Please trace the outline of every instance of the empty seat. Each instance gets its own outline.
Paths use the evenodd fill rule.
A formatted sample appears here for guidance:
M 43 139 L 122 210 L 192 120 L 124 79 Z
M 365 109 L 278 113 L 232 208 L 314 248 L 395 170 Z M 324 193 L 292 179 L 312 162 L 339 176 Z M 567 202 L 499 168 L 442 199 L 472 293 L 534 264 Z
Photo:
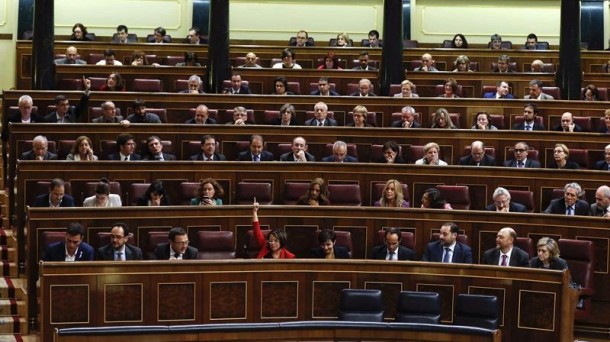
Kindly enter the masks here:
M 239 182 L 236 187 L 235 200 L 235 204 L 252 204 L 255 197 L 258 203 L 263 204 L 272 204 L 273 200 L 272 191 L 272 187 L 271 183 L 263 182 L 259 183 L 255 182 Z
M 75 142 L 75 140 L 59 140 L 58 143 L 58 148 L 57 152 L 59 161 L 60 160 L 62 160 L 66 159 L 67 155 L 71 153 L 71 150 Z
M 165 65 L 172 66 L 174 66 L 179 63 L 183 63 L 184 61 L 184 56 L 167 56 L 165 59 Z
M 400 244 L 403 246 L 408 248 L 412 250 L 415 250 L 415 237 L 413 232 L 405 231 L 401 231 L 401 237 Z M 376 245 L 380 245 L 385 244 L 385 233 L 386 231 L 382 229 L 382 230 L 377 231 L 377 238 Z
M 49 245 L 56 242 L 64 241 L 65 239 L 65 230 L 61 230 L 63 231 L 44 231 L 41 235 L 40 243 L 39 248 L 39 258 L 42 259 L 44 258 L 44 252 Z
M 57 89 L 62 90 L 78 90 L 78 91 L 82 90 L 82 79 L 78 78 L 74 79 L 63 78 L 59 80 L 57 85 Z
M 560 100 L 561 98 L 561 91 L 559 87 L 554 86 L 550 87 L 544 86 L 542 88 L 542 92 L 552 96 L 555 98 L 553 99 Z
M 129 205 L 132 206 L 136 206 L 140 197 L 144 197 L 145 194 L 147 190 L 150 185 L 150 183 L 132 183 L 130 187 L 130 190 L 128 194 L 129 201 Z
M 529 237 L 517 237 L 514 242 L 514 245 L 523 250 L 528 254 L 530 258 L 535 257 L 536 253 L 532 239 Z
M 248 230 L 246 234 L 245 253 L 245 258 L 252 259 L 256 259 L 262 247 L 259 246 L 252 230 Z M 261 230 L 261 231 L 266 241 L 271 231 L 272 230 L 266 230 Z
M 339 309 L 339 320 L 346 321 L 377 322 L 382 322 L 384 314 L 382 296 L 381 290 L 357 289 L 343 289 L 341 293 Z
M 469 210 L 471 201 L 470 202 L 469 190 L 468 186 L 452 185 L 437 185 L 437 189 L 441 192 L 442 198 L 444 198 L 447 202 L 451 204 L 452 208 L 456 209 Z
M 453 324 L 457 325 L 472 326 L 493 330 L 499 328 L 499 306 L 497 297 L 493 296 L 468 294 L 459 294 L 456 303 L 456 311 Z
M 198 259 L 204 259 L 208 260 L 213 259 L 235 259 L 235 246 L 234 235 L 232 231 L 198 231 Z
M 348 206 L 361 206 L 361 195 L 360 188 L 359 184 L 328 184 L 329 194 L 329 198 L 331 205 Z
M 418 42 L 417 40 L 413 40 L 405 39 L 407 40 L 403 40 L 403 48 L 418 48 L 419 46 Z
M 145 246 L 142 246 L 143 253 L 145 258 L 149 260 L 155 260 L 154 249 L 158 244 L 168 242 L 168 232 L 164 231 L 148 231 L 146 235 L 147 239 Z
M 524 190 L 509 190 L 511 197 L 511 201 L 514 202 L 525 205 L 527 209 L 527 212 L 531 213 L 535 211 L 534 195 L 532 191 Z
M 158 79 L 139 79 L 137 78 L 133 80 L 132 86 L 132 90 L 136 92 L 161 92 L 162 90 L 162 81 Z
M 304 195 L 308 191 L 309 187 L 309 182 L 286 182 L 284 185 L 284 204 L 289 205 L 295 205 L 300 197 Z
M 198 182 L 181 182 L 179 188 L 180 186 L 180 189 L 178 195 L 178 205 L 189 205 L 192 198 L 195 197 L 195 191 L 197 187 L 198 187 L 200 183 Z
M 90 64 L 94 65 L 101 60 L 102 60 L 105 58 L 103 53 L 89 53 L 87 60 L 87 63 Z
M 592 298 L 595 292 L 594 276 L 595 274 L 595 247 L 592 241 L 568 239 L 559 239 L 558 244 L 561 256 L 568 264 L 572 281 L 581 286 L 580 293 L 580 297 L 575 316 L 575 320 L 583 320 L 590 316 L 591 312 Z
M 580 167 L 580 168 L 587 169 L 589 168 L 588 150 L 586 149 L 570 149 L 569 160 L 576 162 Z
M 396 322 L 435 324 L 439 324 L 441 315 L 441 303 L 440 294 L 433 292 L 402 291 L 398 296 L 396 318 Z

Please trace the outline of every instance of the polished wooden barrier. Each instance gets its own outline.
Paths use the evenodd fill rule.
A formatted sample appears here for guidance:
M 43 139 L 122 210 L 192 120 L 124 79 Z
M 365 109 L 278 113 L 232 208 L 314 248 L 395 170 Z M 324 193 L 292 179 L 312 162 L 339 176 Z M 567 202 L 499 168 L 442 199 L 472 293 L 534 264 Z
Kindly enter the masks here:
M 454 309 L 454 298 L 461 293 L 491 294 L 499 297 L 503 341 L 526 340 L 536 338 L 542 340 L 573 341 L 573 291 L 569 287 L 569 273 L 492 266 L 410 262 L 294 260 L 290 261 L 257 260 L 252 261 L 237 260 L 233 261 L 139 262 L 110 263 L 98 262 L 85 262 L 68 265 L 64 263 L 41 263 L 41 301 L 42 335 L 45 340 L 52 335 L 53 327 L 102 326 L 137 323 L 141 325 L 186 324 L 332 319 L 337 318 L 339 293 L 343 288 L 358 288 L 381 289 L 384 294 L 385 317 L 391 320 L 394 316 L 397 294 L 403 290 L 435 291 L 442 294 L 444 321 L 451 322 Z
M 492 330 L 471 327 L 435 324 L 397 323 L 350 322 L 342 321 L 317 321 L 299 321 L 271 323 L 224 323 L 193 325 L 151 326 L 124 326 L 80 328 L 64 328 L 56 329 L 54 336 L 54 341 L 59 342 L 81 341 L 85 339 L 92 342 L 112 340 L 116 342 L 159 341 L 234 341 L 239 342 L 262 341 L 283 341 L 289 340 L 324 341 L 362 340 L 389 341 L 404 340 L 426 342 L 452 341 L 456 342 L 502 342 L 502 333 L 500 329 Z

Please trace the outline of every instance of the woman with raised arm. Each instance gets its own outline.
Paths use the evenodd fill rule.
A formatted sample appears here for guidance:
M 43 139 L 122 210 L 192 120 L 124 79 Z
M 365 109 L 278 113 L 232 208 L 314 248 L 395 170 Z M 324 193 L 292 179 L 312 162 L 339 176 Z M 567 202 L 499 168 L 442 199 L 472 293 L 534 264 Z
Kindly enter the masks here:
M 285 231 L 281 229 L 275 229 L 270 232 L 267 240 L 266 241 L 261 231 L 257 212 L 259 208 L 259 204 L 255 199 L 253 204 L 252 219 L 252 228 L 257 244 L 261 249 L 257 257 L 259 259 L 269 258 L 276 259 L 290 259 L 295 258 L 295 255 L 286 249 L 287 239 L 287 235 Z

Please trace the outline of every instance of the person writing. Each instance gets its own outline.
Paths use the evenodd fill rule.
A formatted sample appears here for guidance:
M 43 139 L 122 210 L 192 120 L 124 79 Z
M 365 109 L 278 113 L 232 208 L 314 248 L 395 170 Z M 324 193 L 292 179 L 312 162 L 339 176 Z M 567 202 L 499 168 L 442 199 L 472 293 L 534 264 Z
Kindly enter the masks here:
M 257 244 L 261 249 L 256 259 L 270 258 L 275 259 L 290 259 L 295 258 L 295 255 L 286 249 L 287 235 L 285 231 L 281 229 L 277 229 L 273 230 L 269 233 L 268 240 L 265 240 L 261 230 L 257 213 L 259 208 L 259 204 L 254 197 L 252 216 L 252 228 Z

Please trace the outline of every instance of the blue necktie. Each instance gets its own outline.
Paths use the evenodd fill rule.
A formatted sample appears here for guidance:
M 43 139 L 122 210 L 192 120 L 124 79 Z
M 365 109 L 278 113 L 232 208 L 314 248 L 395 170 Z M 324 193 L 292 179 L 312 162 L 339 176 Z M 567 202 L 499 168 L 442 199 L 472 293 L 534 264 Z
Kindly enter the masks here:
M 449 247 L 445 247 L 444 250 L 444 254 L 442 262 L 445 263 L 449 263 L 450 261 L 450 249 Z

